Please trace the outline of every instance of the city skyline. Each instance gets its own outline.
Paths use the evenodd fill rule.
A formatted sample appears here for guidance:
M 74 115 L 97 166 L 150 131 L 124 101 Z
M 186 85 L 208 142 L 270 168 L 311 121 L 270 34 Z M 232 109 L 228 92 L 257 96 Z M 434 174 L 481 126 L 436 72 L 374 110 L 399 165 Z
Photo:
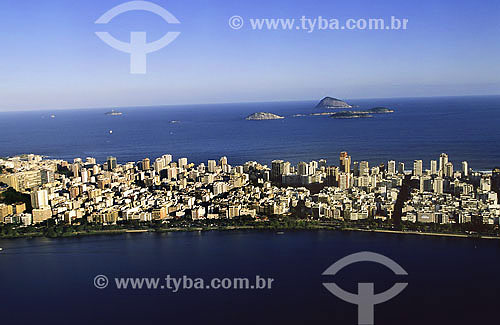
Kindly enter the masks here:
M 368 161 L 353 161 L 347 151 L 339 154 L 339 166 L 326 163 L 326 159 L 299 163 L 295 166 L 283 160 L 272 160 L 270 168 L 255 161 L 250 161 L 233 167 L 225 156 L 195 165 L 185 157 L 175 159 L 170 153 L 154 159 L 145 158 L 137 162 L 118 163 L 115 157 L 109 156 L 103 164 L 98 164 L 95 158 L 74 158 L 72 163 L 64 160 L 44 159 L 40 156 L 31 154 L 0 160 L 0 182 L 14 190 L 30 194 L 31 200 L 30 207 L 22 201 L 8 205 L 0 204 L 0 221 L 7 223 L 37 224 L 52 218 L 59 222 L 72 224 L 85 217 L 90 222 L 114 224 L 119 220 L 137 219 L 144 221 L 160 220 L 164 222 L 175 217 L 184 220 L 214 219 L 247 216 L 257 219 L 272 215 L 284 215 L 297 214 L 298 202 L 291 204 L 290 199 L 312 200 L 310 204 L 316 203 L 318 211 L 311 210 L 312 217 L 351 221 L 373 218 L 398 224 L 402 221 L 430 223 L 467 223 L 480 216 L 492 226 L 500 213 L 497 194 L 500 178 L 500 168 L 492 169 L 491 174 L 472 171 L 465 160 L 456 171 L 446 152 L 440 154 L 439 159 L 431 160 L 430 169 L 423 169 L 422 160 L 415 160 L 410 174 L 400 162 L 397 168 L 394 160 L 370 167 Z M 272 189 L 272 194 L 263 201 L 261 196 L 253 197 L 252 193 Z M 397 202 L 402 198 L 415 200 L 402 210 Z M 321 191 L 315 200 L 310 186 Z M 414 188 L 406 198 L 404 187 Z M 416 214 L 412 213 L 419 205 L 424 209 Z M 436 200 L 446 204 L 447 208 L 436 205 Z M 288 197 L 288 203 L 284 204 L 283 197 Z M 289 197 L 289 191 L 298 193 Z M 140 205 L 131 204 L 135 199 Z M 332 197 L 325 202 L 324 197 Z M 339 195 L 345 198 L 339 201 Z

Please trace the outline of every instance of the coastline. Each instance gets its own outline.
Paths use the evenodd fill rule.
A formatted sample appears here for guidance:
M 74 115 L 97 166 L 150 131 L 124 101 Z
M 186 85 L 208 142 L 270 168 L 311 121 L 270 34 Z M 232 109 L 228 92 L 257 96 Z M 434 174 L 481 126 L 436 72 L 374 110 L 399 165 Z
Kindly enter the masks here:
M 415 231 L 392 230 L 355 228 L 351 227 L 341 228 L 333 226 L 323 225 L 316 225 L 289 227 L 282 227 L 264 226 L 260 227 L 240 225 L 238 226 L 191 227 L 187 228 L 181 227 L 163 228 L 157 229 L 150 228 L 146 229 L 126 229 L 104 230 L 98 230 L 86 232 L 77 232 L 55 237 L 51 237 L 47 236 L 42 233 L 29 233 L 20 235 L 0 237 L 0 240 L 10 240 L 36 238 L 49 238 L 53 239 L 62 238 L 73 238 L 93 236 L 133 234 L 140 233 L 151 233 L 196 232 L 221 231 L 237 231 L 241 230 L 258 231 L 274 231 L 278 232 L 287 231 L 318 231 L 318 230 L 358 232 L 373 233 L 378 233 L 394 235 L 412 235 L 451 238 L 474 239 L 500 240 L 500 236 L 474 235 L 454 233 L 421 232 Z
M 423 232 L 409 231 L 388 230 L 376 229 L 363 229 L 349 228 L 344 230 L 363 232 L 373 232 L 390 234 L 413 235 L 427 236 L 446 237 L 464 238 L 475 239 L 493 239 L 500 240 L 500 237 L 488 236 L 476 235 L 478 236 L 464 234 L 442 233 Z

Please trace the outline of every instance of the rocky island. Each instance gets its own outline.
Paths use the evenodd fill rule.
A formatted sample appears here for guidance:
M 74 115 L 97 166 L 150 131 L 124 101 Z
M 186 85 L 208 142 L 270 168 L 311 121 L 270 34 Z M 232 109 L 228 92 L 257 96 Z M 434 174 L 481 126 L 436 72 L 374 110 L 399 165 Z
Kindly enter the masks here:
M 362 118 L 371 118 L 374 116 L 367 112 L 347 111 L 340 111 L 342 112 L 337 112 L 330 114 L 330 117 L 338 119 L 343 119 Z
M 316 106 L 316 108 L 325 108 L 329 109 L 344 108 L 352 108 L 352 106 L 347 103 L 346 102 L 336 98 L 330 97 L 324 97 Z
M 381 114 L 392 113 L 395 111 L 394 110 L 384 107 L 377 107 L 362 111 L 345 111 L 335 112 L 328 114 L 330 117 L 339 119 L 354 118 L 369 118 L 373 117 L 373 114 Z
M 266 112 L 257 112 L 246 117 L 246 120 L 269 120 L 284 119 L 284 117 L 272 113 Z
M 395 110 L 385 107 L 376 107 L 368 110 L 369 112 L 378 114 L 389 113 L 393 113 L 394 111 Z

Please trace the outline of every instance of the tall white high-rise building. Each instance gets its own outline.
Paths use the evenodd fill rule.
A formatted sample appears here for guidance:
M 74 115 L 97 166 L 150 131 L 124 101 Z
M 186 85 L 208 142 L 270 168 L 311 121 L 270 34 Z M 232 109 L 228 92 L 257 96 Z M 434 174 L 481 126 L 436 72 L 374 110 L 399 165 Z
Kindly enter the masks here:
M 400 174 L 404 174 L 405 170 L 405 164 L 402 162 L 401 161 L 398 165 L 398 173 Z
M 433 188 L 435 193 L 438 194 L 443 194 L 444 182 L 442 178 L 440 177 L 438 177 L 434 179 Z
M 355 161 L 354 163 L 353 161 L 352 173 L 353 171 L 354 176 L 358 176 L 360 175 L 359 172 L 359 162 Z
M 340 169 L 342 172 L 349 173 L 351 172 L 350 168 L 351 162 L 351 158 L 348 154 L 347 152 L 341 152 L 339 161 L 340 163 Z
M 438 174 L 437 165 L 438 167 L 437 162 L 436 160 L 435 160 L 431 160 L 430 163 L 430 171 L 431 175 L 436 175 Z
M 183 167 L 187 166 L 188 162 L 188 159 L 186 158 L 179 158 L 178 161 L 178 167 L 181 168 L 185 168 Z
M 446 153 L 442 153 L 440 156 L 439 161 L 439 171 L 442 173 L 440 174 L 444 174 L 445 166 L 448 162 L 448 155 Z
M 40 172 L 41 180 L 41 184 L 45 184 L 49 183 L 54 182 L 54 172 L 51 170 L 46 169 L 42 169 Z
M 172 167 L 167 169 L 167 179 L 171 180 L 173 179 L 177 179 L 178 172 L 177 168 Z
M 108 158 L 107 156 L 107 169 L 110 170 L 114 170 L 117 166 L 117 161 L 116 157 L 109 156 Z
M 393 160 L 389 161 L 388 160 L 387 170 L 388 174 L 395 174 L 396 172 L 396 162 Z
M 465 177 L 467 177 L 469 173 L 468 163 L 467 161 L 463 161 L 462 164 L 462 175 Z
M 314 174 L 318 167 L 318 163 L 315 161 L 311 161 L 309 164 L 309 172 L 310 174 Z
M 79 164 L 74 164 L 73 163 L 72 168 L 73 177 L 80 177 L 80 168 L 81 168 Z
M 31 194 L 31 204 L 34 209 L 37 209 L 44 208 L 48 207 L 48 194 L 47 190 L 36 190 L 38 191 L 33 191 Z
M 164 169 L 164 158 L 157 158 L 154 163 L 154 169 L 156 173 L 160 173 L 160 171 Z
M 83 168 L 81 172 L 81 178 L 83 184 L 88 183 L 88 170 L 84 168 Z
M 369 163 L 366 161 L 361 161 L 359 165 L 359 170 L 360 176 L 368 176 L 369 174 Z
M 350 174 L 343 172 L 342 171 L 339 175 L 339 185 L 340 189 L 344 190 L 350 188 Z
M 491 191 L 491 178 L 489 177 L 485 177 L 483 176 L 480 181 L 480 189 L 483 191 Z
M 216 166 L 217 164 L 215 160 L 208 160 L 208 162 L 207 166 L 208 172 L 213 173 L 217 172 L 216 171 Z
M 219 164 L 221 167 L 228 164 L 228 160 L 226 156 L 224 156 L 220 158 L 219 163 Z
M 282 160 L 273 160 L 271 164 L 271 179 L 274 181 L 282 182 L 282 175 L 284 175 L 284 163 L 286 163 Z
M 414 162 L 413 171 L 413 175 L 416 176 L 422 176 L 423 172 L 423 164 L 422 160 L 415 160 Z
M 298 174 L 302 176 L 310 175 L 309 174 L 309 165 L 305 162 L 299 162 L 298 165 Z
M 286 161 L 288 162 L 284 162 L 283 167 L 283 175 L 289 175 L 291 172 L 291 166 L 290 162 Z
M 445 166 L 445 168 L 444 173 L 445 177 L 453 177 L 454 167 L 453 169 L 453 164 L 451 162 L 447 162 Z
M 163 160 L 164 160 L 163 162 L 165 167 L 172 162 L 172 155 L 168 154 L 166 154 L 162 156 Z

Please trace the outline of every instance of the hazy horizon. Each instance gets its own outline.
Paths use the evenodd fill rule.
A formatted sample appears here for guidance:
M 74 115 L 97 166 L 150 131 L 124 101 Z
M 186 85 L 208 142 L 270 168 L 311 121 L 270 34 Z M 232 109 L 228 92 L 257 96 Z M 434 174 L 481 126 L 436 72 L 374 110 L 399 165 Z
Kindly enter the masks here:
M 70 107 L 48 108 L 33 108 L 11 109 L 0 109 L 0 112 L 31 112 L 35 111 L 46 112 L 54 111 L 77 110 L 90 110 L 107 109 L 111 110 L 135 108 L 171 107 L 215 105 L 247 104 L 285 103 L 288 102 L 292 103 L 305 102 L 317 102 L 326 97 L 333 97 L 347 102 L 361 100 L 405 99 L 448 98 L 467 97 L 465 98 L 474 97 L 495 97 L 500 96 L 500 94 L 488 94 L 484 95 L 478 94 L 480 95 L 452 95 L 430 96 L 420 96 L 374 97 L 342 98 L 337 97 L 333 95 L 328 95 L 315 99 L 285 100 L 287 99 L 279 100 L 242 101 L 220 102 L 180 103 L 167 104 L 139 105 L 107 106 L 81 107 Z

